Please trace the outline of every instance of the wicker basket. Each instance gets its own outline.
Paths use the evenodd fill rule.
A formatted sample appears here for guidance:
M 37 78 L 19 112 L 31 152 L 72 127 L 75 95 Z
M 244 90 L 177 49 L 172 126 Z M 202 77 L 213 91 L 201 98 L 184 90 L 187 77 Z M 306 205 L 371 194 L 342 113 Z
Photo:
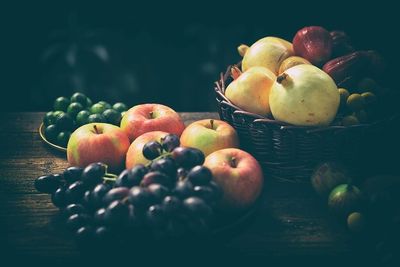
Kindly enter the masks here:
M 241 147 L 256 157 L 264 169 L 264 173 L 269 177 L 273 177 L 283 181 L 298 182 L 309 182 L 312 171 L 320 161 L 336 161 L 351 162 L 352 171 L 357 171 L 368 155 L 363 144 L 378 134 L 382 127 L 379 123 L 345 126 L 313 127 L 300 127 L 286 124 L 273 119 L 244 111 L 232 104 L 224 95 L 225 85 L 231 82 L 230 73 L 230 66 L 225 74 L 221 74 L 220 80 L 215 83 L 216 98 L 218 105 L 220 118 L 230 124 L 237 130 L 240 140 Z

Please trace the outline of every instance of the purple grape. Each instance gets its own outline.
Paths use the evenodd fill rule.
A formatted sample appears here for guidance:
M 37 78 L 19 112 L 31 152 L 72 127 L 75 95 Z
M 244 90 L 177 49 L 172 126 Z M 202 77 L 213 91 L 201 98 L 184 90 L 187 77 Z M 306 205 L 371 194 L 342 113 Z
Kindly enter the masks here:
M 86 188 L 82 181 L 77 181 L 69 185 L 65 192 L 66 198 L 69 203 L 76 203 L 81 201 L 83 197 L 86 190 Z
M 81 227 L 82 227 L 89 224 L 90 222 L 90 218 L 87 214 L 81 213 L 77 213 L 79 214 L 74 214 L 68 217 L 67 221 L 66 222 L 67 227 L 72 231 L 75 231 Z
M 56 177 L 53 175 L 43 175 L 45 176 L 41 176 L 36 179 L 35 178 L 34 184 L 35 188 L 40 192 L 50 194 L 54 193 L 61 185 L 61 181 Z
M 207 167 L 198 165 L 191 169 L 187 175 L 187 179 L 194 185 L 204 185 L 208 184 L 211 180 L 212 178 L 212 174 L 210 170 Z
M 128 199 L 131 204 L 134 205 L 135 209 L 145 210 L 152 202 L 152 196 L 148 189 L 146 188 L 136 186 L 136 187 L 131 188 L 130 192 L 129 193 Z
M 176 167 L 173 159 L 169 158 L 162 158 L 157 160 L 156 160 L 151 163 L 150 168 L 153 171 L 157 171 L 166 174 L 167 176 L 174 177 L 176 174 Z
M 124 187 L 116 187 L 118 188 L 113 188 L 106 193 L 103 198 L 103 201 L 104 205 L 107 205 L 116 200 L 121 200 L 129 196 L 130 191 L 128 188 Z
M 174 134 L 169 134 L 161 138 L 161 144 L 164 150 L 168 152 L 170 152 L 180 145 L 180 140 L 178 136 Z
M 138 164 L 131 169 L 127 169 L 122 172 L 118 177 L 115 183 L 115 187 L 126 187 L 130 188 L 134 186 L 138 186 L 142 180 L 144 176 L 148 171 L 148 170 L 144 165 L 140 164 Z
M 146 217 L 147 221 L 151 226 L 156 227 L 160 227 L 166 224 L 166 218 L 165 213 L 161 205 L 156 204 L 149 207 L 146 213 Z
M 150 141 L 143 146 L 143 151 L 142 149 L 143 156 L 149 160 L 152 160 L 156 158 L 161 155 L 162 151 L 162 147 L 160 143 L 156 141 Z
M 169 189 L 166 187 L 160 184 L 152 184 L 148 186 L 148 191 L 152 194 L 153 202 L 158 203 L 160 203 L 165 196 L 169 193 Z
M 189 180 L 185 179 L 177 182 L 174 189 L 173 190 L 174 195 L 182 199 L 190 196 L 193 195 L 193 189 L 194 189 L 192 184 Z
M 171 216 L 179 213 L 182 209 L 182 201 L 178 198 L 174 196 L 167 196 L 163 199 L 162 204 L 162 206 L 166 214 L 171 215 Z
M 172 158 L 174 159 L 177 166 L 180 166 L 186 169 L 189 169 L 197 165 L 202 165 L 204 162 L 204 158 L 205 160 L 204 154 L 200 150 L 195 148 L 177 147 L 172 152 Z
M 63 173 L 64 178 L 65 180 L 68 184 L 72 184 L 72 183 L 81 179 L 81 175 L 83 170 L 83 168 L 72 166 L 73 167 L 68 167 Z
M 148 185 L 156 183 L 169 187 L 172 185 L 172 180 L 170 177 L 163 173 L 155 171 L 154 173 L 153 171 L 148 173 L 143 177 L 141 184 L 141 185 L 145 187 L 150 186 Z
M 81 180 L 87 185 L 89 186 L 93 186 L 102 182 L 103 180 L 103 176 L 105 175 L 106 171 L 106 165 L 102 163 L 98 162 L 97 163 L 93 163 L 84 168 L 82 172 Z
M 59 208 L 65 207 L 67 205 L 67 201 L 65 193 L 65 187 L 59 187 L 51 196 L 51 200 L 54 205 Z
M 197 217 L 208 217 L 212 214 L 212 210 L 203 199 L 196 197 L 189 197 L 184 200 L 183 203 L 184 208 L 189 212 L 189 214 L 193 215 Z
M 129 213 L 128 205 L 124 203 L 119 200 L 115 200 L 109 204 L 105 211 L 104 217 L 104 221 L 105 221 L 107 225 L 118 226 L 122 226 L 127 224 L 128 223 Z

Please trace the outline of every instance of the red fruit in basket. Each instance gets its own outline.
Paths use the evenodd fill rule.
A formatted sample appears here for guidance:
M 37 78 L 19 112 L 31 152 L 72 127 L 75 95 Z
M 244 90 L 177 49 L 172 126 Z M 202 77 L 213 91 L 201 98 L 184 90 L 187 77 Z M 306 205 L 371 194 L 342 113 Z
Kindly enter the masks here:
M 193 147 L 201 150 L 204 154 L 206 156 L 215 151 L 225 148 L 235 148 L 239 146 L 239 141 L 238 136 L 235 129 L 230 125 L 226 122 L 219 120 L 205 119 L 194 122 L 187 127 L 183 132 L 180 140 L 182 146 L 187 147 Z
M 204 165 L 210 169 L 213 175 L 213 180 L 222 188 L 223 194 L 223 198 L 220 204 L 220 207 L 228 211 L 236 211 L 248 208 L 255 203 L 262 191 L 264 179 L 261 167 L 255 158 L 247 152 L 234 148 L 229 148 L 216 151 L 209 155 L 206 159 Z
M 110 124 L 102 123 L 92 123 L 81 126 L 73 132 L 69 140 L 67 148 L 67 156 L 69 164 L 73 166 L 85 167 L 91 163 L 98 162 L 102 162 L 106 164 L 110 170 L 121 170 L 124 164 L 126 151 L 128 150 L 130 143 L 128 138 L 124 131 L 123 131 L 118 127 Z
M 331 31 L 330 33 L 332 40 L 332 58 L 340 57 L 341 56 L 354 52 L 355 49 L 353 47 L 351 41 L 349 37 L 345 32 L 341 31 Z
M 293 48 L 296 56 L 300 56 L 306 59 L 316 66 L 320 66 L 330 59 L 332 51 L 332 39 L 330 34 L 327 30 L 322 27 L 318 26 L 312 26 L 308 27 L 305 27 L 299 30 L 296 34 L 293 40 Z
M 185 127 L 183 122 L 178 113 L 172 109 L 166 106 L 159 104 L 142 104 L 133 107 L 126 112 L 123 117 L 121 121 L 121 128 L 125 131 L 129 138 L 131 142 L 141 135 L 147 132 L 156 131 L 162 131 L 174 134 L 180 136 Z
M 347 55 L 337 58 L 333 59 L 329 61 L 323 66 L 323 70 L 331 76 L 334 80 L 338 86 L 345 86 L 353 82 L 357 82 L 363 77 L 379 77 L 383 73 L 385 68 L 385 64 L 383 58 L 375 51 L 357 51 Z

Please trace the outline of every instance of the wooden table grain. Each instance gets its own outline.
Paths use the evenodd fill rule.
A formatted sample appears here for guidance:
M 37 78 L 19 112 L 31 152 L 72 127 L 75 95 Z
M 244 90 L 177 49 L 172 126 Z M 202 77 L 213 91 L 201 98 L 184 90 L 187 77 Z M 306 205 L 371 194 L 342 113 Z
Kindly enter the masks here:
M 17 113 L 0 113 L 0 229 L 1 244 L 0 255 L 20 260 L 43 262 L 78 262 L 82 255 L 70 236 L 59 230 L 61 227 L 57 220 L 57 210 L 51 203 L 48 195 L 37 192 L 33 186 L 34 179 L 43 174 L 60 172 L 68 165 L 65 155 L 50 148 L 41 140 L 38 131 L 44 112 L 19 112 Z M 370 262 L 373 258 L 372 253 L 352 236 L 337 222 L 330 216 L 323 201 L 316 196 L 308 184 L 303 185 L 273 181 L 266 177 L 265 189 L 258 212 L 237 232 L 218 245 L 221 252 L 214 255 L 220 255 L 220 260 L 235 259 L 248 262 L 277 263 L 282 266 L 291 263 L 305 263 L 325 266 L 339 264 L 345 259 L 345 265 L 351 263 Z M 218 118 L 218 113 L 180 113 L 186 124 L 199 119 L 208 118 Z

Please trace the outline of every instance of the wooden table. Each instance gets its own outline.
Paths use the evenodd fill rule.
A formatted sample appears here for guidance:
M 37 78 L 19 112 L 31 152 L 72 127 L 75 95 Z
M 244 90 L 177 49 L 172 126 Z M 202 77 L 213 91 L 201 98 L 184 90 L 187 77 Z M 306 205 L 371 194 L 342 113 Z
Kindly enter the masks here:
M 46 262 L 76 262 L 81 256 L 71 237 L 63 233 L 57 220 L 57 210 L 51 203 L 48 195 L 38 193 L 33 186 L 34 179 L 42 174 L 61 172 L 68 164 L 64 154 L 55 151 L 42 142 L 38 133 L 38 129 L 44 113 L 0 113 L 0 226 L 1 248 L 0 253 L 13 259 Z M 374 259 L 373 253 L 359 243 L 337 222 L 328 214 L 325 203 L 315 195 L 310 186 L 272 181 L 268 179 L 260 208 L 252 220 L 249 220 L 243 229 L 219 245 L 222 253 L 216 253 L 221 260 L 232 259 L 258 262 L 301 263 L 314 263 L 322 266 L 340 264 L 345 260 L 345 265 L 355 262 L 369 262 Z M 218 118 L 217 113 L 181 113 L 186 124 L 202 118 Z

